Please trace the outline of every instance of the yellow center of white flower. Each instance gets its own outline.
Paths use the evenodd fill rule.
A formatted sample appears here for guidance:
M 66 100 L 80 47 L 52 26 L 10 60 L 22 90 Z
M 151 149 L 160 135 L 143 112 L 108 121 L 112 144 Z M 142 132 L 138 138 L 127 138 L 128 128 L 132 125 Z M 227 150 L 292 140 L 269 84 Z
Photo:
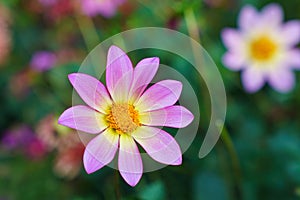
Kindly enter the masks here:
M 278 48 L 277 44 L 271 39 L 269 37 L 265 36 L 261 36 L 253 40 L 250 44 L 250 54 L 252 58 L 258 61 L 267 61 L 273 58 Z
M 138 112 L 133 105 L 127 104 L 128 103 L 116 104 L 114 103 L 111 107 L 107 115 L 106 114 L 106 119 L 109 124 L 109 127 L 115 129 L 117 133 L 121 134 L 124 133 L 132 133 L 135 129 L 141 125 L 139 119 L 139 114 Z

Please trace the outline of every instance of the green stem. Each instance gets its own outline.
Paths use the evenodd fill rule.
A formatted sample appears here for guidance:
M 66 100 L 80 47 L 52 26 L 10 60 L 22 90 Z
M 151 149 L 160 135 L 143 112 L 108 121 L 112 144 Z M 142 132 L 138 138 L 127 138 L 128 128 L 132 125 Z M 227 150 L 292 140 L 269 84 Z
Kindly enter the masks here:
M 238 199 L 242 199 L 242 174 L 241 170 L 240 163 L 237 152 L 236 151 L 234 145 L 226 127 L 223 127 L 223 130 L 221 134 L 221 139 L 223 142 L 228 151 L 229 155 L 231 159 L 234 176 L 235 186 L 235 194 L 237 198 Z
M 120 183 L 119 185 L 119 175 L 117 170 L 115 170 L 115 175 L 114 182 L 115 186 L 116 200 L 121 200 Z
M 195 15 L 192 8 L 188 9 L 184 12 L 184 15 L 188 31 L 189 34 L 192 38 L 200 43 L 200 40 L 199 29 Z
M 98 44 L 99 40 L 97 32 L 92 20 L 89 18 L 81 15 L 77 15 L 76 18 L 79 28 L 82 34 L 84 40 L 87 47 L 87 50 L 90 51 Z

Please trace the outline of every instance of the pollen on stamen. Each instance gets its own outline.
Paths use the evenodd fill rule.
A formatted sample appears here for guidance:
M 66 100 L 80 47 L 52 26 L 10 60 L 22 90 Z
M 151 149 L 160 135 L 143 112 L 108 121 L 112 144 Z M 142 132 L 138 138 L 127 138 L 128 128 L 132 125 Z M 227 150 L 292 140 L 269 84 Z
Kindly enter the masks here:
M 129 104 L 124 103 L 122 104 L 113 104 L 106 117 L 107 122 L 109 123 L 109 127 L 115 129 L 117 133 L 121 134 L 124 133 L 130 133 L 134 131 L 139 125 L 140 127 L 139 116 L 138 111 L 135 110 L 134 106 Z

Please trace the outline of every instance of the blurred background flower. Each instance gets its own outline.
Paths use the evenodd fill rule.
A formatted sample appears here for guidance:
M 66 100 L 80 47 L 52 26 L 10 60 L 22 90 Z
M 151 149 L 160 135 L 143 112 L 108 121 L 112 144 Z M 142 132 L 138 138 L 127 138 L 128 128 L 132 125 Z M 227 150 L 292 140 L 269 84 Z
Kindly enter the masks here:
M 227 28 L 222 33 L 222 38 L 225 45 L 229 51 L 224 55 L 223 60 L 224 64 L 230 69 L 235 70 L 243 70 L 242 75 L 242 81 L 245 88 L 248 92 L 255 92 L 260 89 L 261 89 L 265 82 L 267 82 L 276 90 L 280 92 L 287 92 L 294 88 L 295 82 L 295 76 L 292 71 L 292 69 L 300 69 L 300 50 L 293 47 L 300 42 L 300 20 L 293 20 L 284 24 L 283 23 L 284 14 L 282 8 L 277 4 L 269 4 L 263 8 L 262 12 L 258 13 L 254 7 L 249 5 L 246 6 L 241 10 L 238 21 L 240 30 L 236 30 Z
M 116 14 L 116 12 L 119 6 L 125 2 L 125 0 L 80 0 L 81 2 L 81 8 L 83 13 L 88 16 L 93 17 L 99 14 L 103 16 L 108 18 L 111 17 Z
M 45 154 L 46 153 L 44 144 L 38 139 L 33 131 L 26 125 L 20 125 L 15 127 L 14 127 L 6 131 L 3 138 L 2 139 L 2 146 L 8 151 L 15 151 L 24 152 L 29 158 L 34 159 L 38 159 L 42 158 Z
M 75 131 L 71 131 L 65 135 L 59 137 L 58 140 L 57 150 L 57 154 L 54 165 L 54 172 L 60 177 L 61 177 L 65 178 L 69 180 L 75 178 L 83 167 L 82 162 L 83 155 L 85 147 L 79 137 Z
M 57 59 L 55 54 L 51 52 L 45 51 L 40 51 L 35 53 L 34 53 L 30 63 L 31 68 L 37 71 L 43 72 L 44 71 L 51 69 L 56 63 Z

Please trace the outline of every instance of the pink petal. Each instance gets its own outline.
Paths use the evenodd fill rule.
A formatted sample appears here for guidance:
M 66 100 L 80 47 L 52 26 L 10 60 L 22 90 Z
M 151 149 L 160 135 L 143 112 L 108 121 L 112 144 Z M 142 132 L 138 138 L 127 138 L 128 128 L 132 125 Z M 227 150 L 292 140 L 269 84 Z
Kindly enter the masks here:
M 96 111 L 86 106 L 81 105 L 77 105 L 70 108 L 64 111 L 58 120 L 58 123 L 65 126 L 81 131 L 94 134 L 99 133 L 104 130 L 107 126 L 105 120 L 104 122 L 104 118 L 105 116 L 101 113 Z
M 288 45 L 292 46 L 297 45 L 300 41 L 300 21 L 298 20 L 293 20 L 288 22 L 283 25 L 282 26 L 282 37 L 286 43 Z
M 134 70 L 134 79 L 133 79 L 131 91 L 130 96 L 132 96 L 130 100 L 133 102 L 143 93 L 145 89 L 151 81 L 155 75 L 158 69 L 159 65 L 159 58 L 155 57 L 151 58 L 147 58 L 140 61 L 137 65 Z
M 140 98 L 135 105 L 138 111 L 142 113 L 143 112 L 154 110 L 170 106 L 176 103 L 176 102 L 179 98 L 182 90 L 182 83 L 178 81 L 172 80 L 164 80 L 159 82 L 152 86 L 147 90 L 144 93 Z
M 120 148 L 118 162 L 119 170 L 121 175 L 128 184 L 134 187 L 139 181 L 141 178 L 143 171 L 143 166 L 141 156 L 139 152 L 138 148 L 135 142 L 132 137 L 127 135 L 128 134 L 121 134 L 120 139 Z
M 112 161 L 115 155 L 118 148 L 119 139 L 119 135 L 114 133 L 109 129 L 108 129 L 91 140 L 86 147 L 83 159 L 85 169 L 89 174 L 94 172 L 98 170 Z
M 228 68 L 235 71 L 243 69 L 245 66 L 244 62 L 244 58 L 240 55 L 236 53 L 228 52 L 226 53 L 225 53 L 222 59 L 223 64 Z
M 100 81 L 93 77 L 89 75 L 80 73 L 72 73 L 74 74 L 69 74 L 68 77 L 70 81 L 74 88 L 87 105 L 103 113 L 105 113 L 107 109 L 108 106 L 112 104 L 110 97 L 105 87 Z
M 289 64 L 288 65 L 295 69 L 300 69 L 300 50 L 298 49 L 293 49 L 288 52 L 287 61 L 285 61 Z
M 82 0 L 81 3 L 82 12 L 86 15 L 90 16 L 91 17 L 98 15 L 96 14 L 100 14 L 103 16 L 108 18 L 112 17 L 115 13 L 117 9 L 117 6 L 121 3 L 117 2 L 114 2 L 110 0 L 101 1 L 89 0 Z
M 87 173 L 90 174 L 94 172 L 99 170 L 100 169 L 105 166 L 104 164 L 100 162 L 96 159 L 95 158 L 94 156 L 87 151 L 85 150 L 83 157 L 83 159 L 84 167 Z
M 179 146 L 175 139 L 169 134 L 166 132 L 160 129 L 152 127 L 142 126 L 142 127 L 138 128 L 132 135 L 137 142 L 142 146 L 149 155 L 151 157 L 155 160 L 161 163 L 169 165 L 180 165 L 182 162 L 182 154 Z
M 236 30 L 228 28 L 227 28 L 223 30 L 221 34 L 222 40 L 224 44 L 227 48 L 228 49 L 232 52 L 240 52 L 243 47 L 242 47 L 244 42 L 242 37 L 241 33 L 240 33 Z
M 258 16 L 256 9 L 254 7 L 250 5 L 247 5 L 243 7 L 241 11 L 238 20 L 239 18 L 239 26 L 242 30 L 246 31 L 254 27 L 252 26 L 255 25 L 257 22 L 257 14 Z
M 125 101 L 128 99 L 128 95 L 130 90 L 133 77 L 133 69 L 132 64 L 128 56 L 119 48 L 115 46 L 111 46 L 108 52 L 107 60 L 106 75 L 106 82 L 108 90 L 110 94 L 115 102 Z
M 185 108 L 181 106 L 172 106 L 158 110 L 142 113 L 140 115 L 140 122 L 145 125 L 154 126 L 162 126 L 178 128 L 182 128 L 187 126 L 193 121 L 194 117 L 192 113 L 188 110 Z
M 265 82 L 264 76 L 262 72 L 254 68 L 248 68 L 250 69 L 246 69 L 243 73 L 242 71 L 242 80 L 244 87 L 247 92 L 253 93 L 257 91 L 262 88 Z
M 283 19 L 283 11 L 281 6 L 275 3 L 270 3 L 272 4 L 269 4 L 263 8 L 261 16 L 261 22 L 269 26 L 276 27 L 280 25 L 282 23 Z
M 270 74 L 268 78 L 269 78 L 269 82 L 272 87 L 279 92 L 286 93 L 293 89 L 295 85 L 295 77 L 294 73 L 290 70 L 286 69 L 279 69 L 277 70 L 275 72 L 275 70 L 271 73 Z

